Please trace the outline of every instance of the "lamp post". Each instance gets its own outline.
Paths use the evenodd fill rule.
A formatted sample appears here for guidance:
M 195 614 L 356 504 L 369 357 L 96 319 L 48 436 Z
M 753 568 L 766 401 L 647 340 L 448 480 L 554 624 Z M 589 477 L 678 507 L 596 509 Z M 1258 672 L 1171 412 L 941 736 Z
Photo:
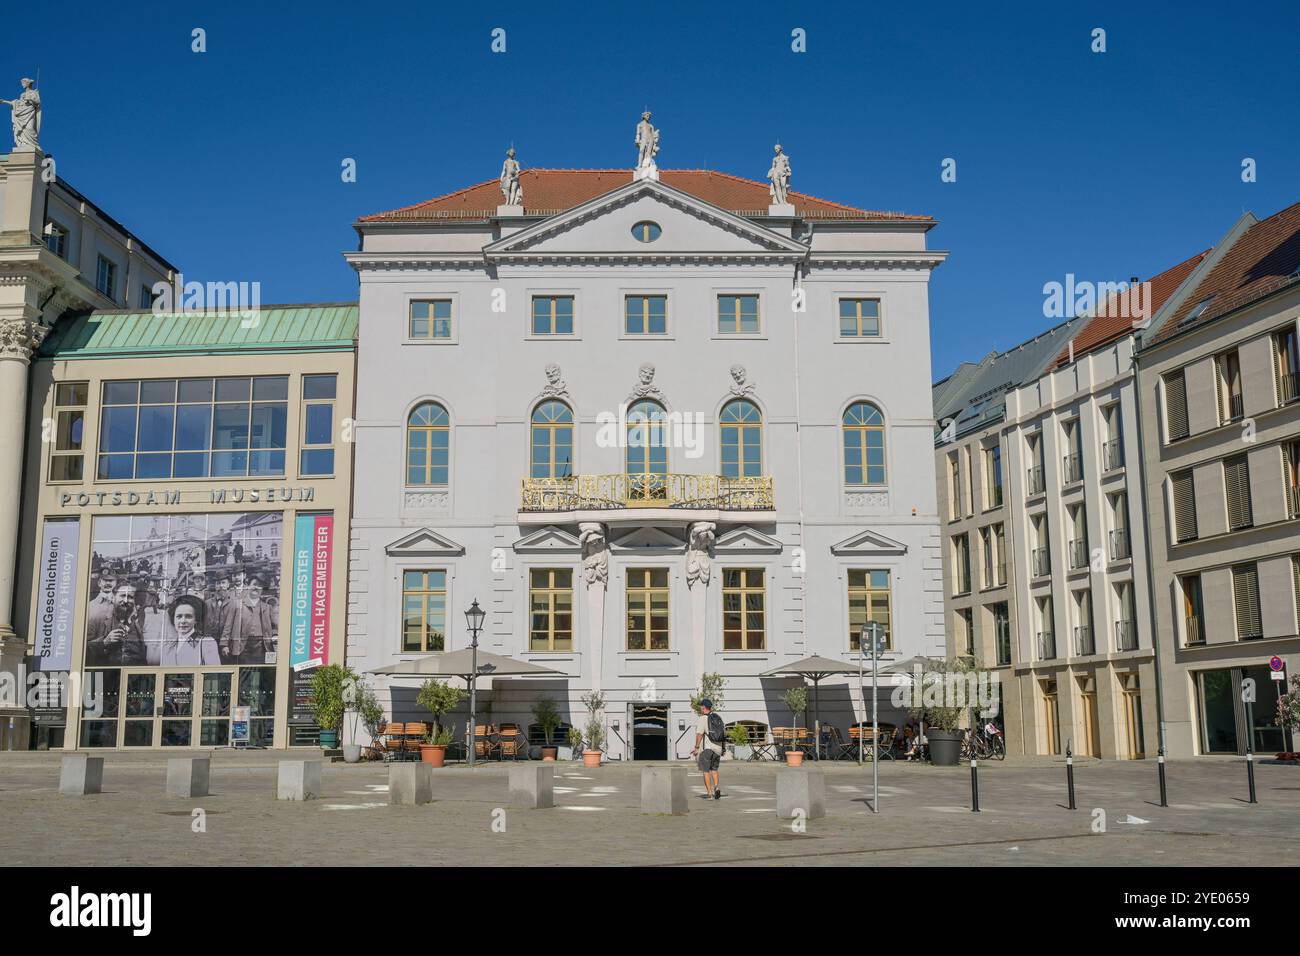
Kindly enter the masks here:
M 878 813 L 878 775 L 879 757 L 878 730 L 878 671 L 877 666 L 880 643 L 881 624 L 869 620 L 862 625 L 859 640 L 859 672 L 860 698 L 864 693 L 862 677 L 864 645 L 870 642 L 872 666 L 873 689 L 872 710 L 873 740 L 873 794 L 872 805 L 873 813 Z M 859 724 L 859 765 L 863 760 L 864 743 Z
M 465 611 L 466 622 L 471 635 L 471 648 L 472 654 L 470 684 L 470 717 L 468 739 L 468 764 L 472 769 L 475 765 L 475 746 L 474 731 L 476 723 L 476 689 L 478 637 L 486 615 L 475 598 L 470 608 Z

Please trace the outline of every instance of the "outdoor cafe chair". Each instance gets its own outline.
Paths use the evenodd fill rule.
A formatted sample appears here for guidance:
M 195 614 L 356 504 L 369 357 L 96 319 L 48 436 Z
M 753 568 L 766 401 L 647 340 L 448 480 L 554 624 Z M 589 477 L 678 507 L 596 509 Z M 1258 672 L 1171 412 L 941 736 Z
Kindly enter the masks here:
M 383 746 L 383 758 L 386 762 L 403 759 L 403 743 L 405 732 L 404 724 L 396 722 L 390 722 L 384 728 L 381 735 Z
M 476 725 L 474 745 L 476 759 L 489 759 L 493 756 L 500 756 L 500 749 L 499 740 L 492 725 Z
M 405 752 L 411 755 L 410 759 L 418 759 L 420 744 L 428 733 L 429 729 L 425 723 L 419 722 L 407 722 L 405 726 L 405 736 L 403 740 L 403 748 Z
M 509 758 L 514 760 L 527 759 L 528 753 L 528 744 L 525 736 L 516 725 L 502 725 L 499 735 L 499 746 L 501 759 Z

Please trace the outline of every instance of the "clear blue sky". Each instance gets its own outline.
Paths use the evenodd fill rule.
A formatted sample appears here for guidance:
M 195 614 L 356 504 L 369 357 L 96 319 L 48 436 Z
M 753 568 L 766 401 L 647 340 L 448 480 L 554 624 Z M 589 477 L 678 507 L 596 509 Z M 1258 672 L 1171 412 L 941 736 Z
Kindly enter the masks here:
M 272 3 L 92 3 L 70 0 L 44 11 L 28 4 L 9 9 L 0 39 L 0 89 L 18 93 L 18 78 L 39 69 L 46 114 L 42 143 L 57 156 L 59 173 L 196 279 L 261 281 L 264 303 L 354 299 L 357 280 L 338 254 L 355 246 L 354 217 L 420 200 L 494 177 L 511 141 L 525 167 L 630 167 L 635 119 L 647 105 L 662 133 L 661 167 L 710 167 L 762 180 L 777 138 L 792 156 L 795 189 L 857 206 L 931 214 L 939 220 L 929 244 L 952 252 L 931 285 L 934 377 L 1044 328 L 1042 286 L 1069 273 L 1094 281 L 1151 275 L 1214 242 L 1245 209 L 1267 216 L 1300 198 L 1300 8 L 1293 3 L 1221 4 L 1045 3 L 797 4 L 480 4 L 318 1 L 284 10 Z M 507 30 L 507 53 L 490 53 L 490 30 Z M 190 52 L 193 27 L 206 28 L 208 53 Z M 339 163 L 356 158 L 359 182 L 342 183 Z M 1107 30 L 1107 53 L 1090 52 L 1092 28 Z M 957 159 L 957 183 L 939 181 L 944 157 Z M 1242 158 L 1258 161 L 1258 182 L 1241 182 Z M 807 30 L 808 52 L 791 53 L 790 32 Z

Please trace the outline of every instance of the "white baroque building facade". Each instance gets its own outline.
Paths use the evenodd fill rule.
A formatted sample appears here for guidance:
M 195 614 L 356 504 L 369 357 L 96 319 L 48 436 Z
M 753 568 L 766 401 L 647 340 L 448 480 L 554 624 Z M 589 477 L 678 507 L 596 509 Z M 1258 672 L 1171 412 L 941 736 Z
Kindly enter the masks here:
M 521 204 L 501 205 L 503 189 L 491 181 L 407 208 L 358 219 L 359 250 L 345 255 L 360 277 L 360 315 L 347 659 L 361 673 L 469 644 L 464 612 L 475 599 L 487 612 L 479 648 L 549 668 L 553 676 L 479 681 L 479 720 L 530 726 L 537 697 L 552 696 L 566 725 L 583 723 L 582 694 L 600 691 L 610 758 L 685 757 L 693 742 L 690 701 L 706 673 L 724 676 L 724 718 L 785 727 L 795 722 L 780 695 L 801 679 L 759 675 L 814 654 L 856 666 L 858 629 L 869 615 L 887 627 L 890 661 L 944 654 L 943 603 L 932 445 L 928 280 L 946 254 L 925 248 L 933 218 L 865 211 L 791 192 L 787 204 L 771 204 L 767 185 L 716 172 L 659 170 L 523 170 Z M 871 713 L 859 696 L 856 673 L 820 682 L 820 718 L 841 728 Z M 429 719 L 414 703 L 420 677 L 390 677 L 375 681 L 391 720 Z M 906 719 L 889 701 L 892 679 L 881 678 L 881 720 Z

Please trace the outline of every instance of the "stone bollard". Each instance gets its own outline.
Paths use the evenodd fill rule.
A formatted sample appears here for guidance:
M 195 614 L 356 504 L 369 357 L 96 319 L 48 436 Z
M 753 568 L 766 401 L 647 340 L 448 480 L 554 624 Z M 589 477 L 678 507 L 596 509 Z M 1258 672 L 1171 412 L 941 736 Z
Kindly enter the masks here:
M 210 766 L 210 758 L 169 758 L 167 762 L 167 771 L 165 792 L 170 795 L 185 797 L 203 797 L 209 795 Z
M 62 757 L 59 785 L 59 793 L 78 796 L 102 793 L 103 758 L 77 754 Z
M 641 777 L 641 812 L 645 814 L 684 815 L 688 813 L 688 799 L 686 770 L 685 766 L 658 765 L 643 767 Z
M 318 798 L 321 793 L 321 761 L 313 760 L 281 760 L 278 764 L 277 798 L 281 800 L 303 801 Z
M 796 811 L 800 811 L 804 820 L 825 817 L 825 786 L 823 773 L 819 770 L 803 768 L 786 768 L 777 773 L 777 816 L 781 819 L 791 819 L 796 817 Z
M 528 763 L 509 767 L 509 807 L 536 809 L 554 807 L 554 765 L 549 763 L 543 764 Z
M 389 770 L 389 804 L 415 806 L 429 803 L 432 799 L 432 766 L 424 761 L 392 763 Z

